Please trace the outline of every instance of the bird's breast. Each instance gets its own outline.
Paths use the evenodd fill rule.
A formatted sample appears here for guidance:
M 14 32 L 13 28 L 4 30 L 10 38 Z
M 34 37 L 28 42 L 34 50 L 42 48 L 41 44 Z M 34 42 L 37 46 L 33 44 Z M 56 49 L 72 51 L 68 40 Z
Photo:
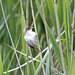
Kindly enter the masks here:
M 36 34 L 34 33 L 36 32 L 27 32 L 25 36 L 24 35 L 24 39 L 28 42 L 30 40 L 34 40 Z
M 37 44 L 36 33 L 34 32 L 30 32 L 26 33 L 26 35 L 24 37 L 24 38 L 29 45 L 33 46 L 37 46 Z

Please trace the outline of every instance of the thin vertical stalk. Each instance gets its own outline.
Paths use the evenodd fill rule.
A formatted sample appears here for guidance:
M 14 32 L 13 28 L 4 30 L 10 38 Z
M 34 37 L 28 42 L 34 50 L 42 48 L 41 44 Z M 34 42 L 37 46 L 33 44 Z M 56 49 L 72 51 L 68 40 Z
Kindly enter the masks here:
M 25 20 L 24 13 L 22 5 L 22 0 L 20 0 L 20 2 L 22 13 L 24 24 L 25 27 L 26 25 Z
M 64 13 L 63 11 L 64 17 L 64 22 L 65 32 L 66 40 L 67 52 L 67 66 L 69 70 L 69 43 L 68 30 L 67 20 L 68 16 L 67 18 L 68 14 L 67 16 L 68 11 L 67 13 L 66 8 L 66 1 L 68 0 L 64 0 L 63 2 L 64 6 L 63 4 L 63 9 Z M 67 5 L 67 7 L 68 7 L 68 6 Z
M 43 4 L 43 1 L 41 0 L 42 7 L 43 13 L 44 23 L 46 35 L 47 43 L 49 49 L 50 55 L 52 66 L 52 68 L 54 68 L 53 61 L 51 54 L 50 45 L 48 37 L 47 29 L 46 24 L 45 16 Z
M 28 45 L 26 43 L 26 51 L 27 57 L 26 55 L 27 67 L 27 74 L 30 75 L 29 67 L 29 63 L 28 52 Z M 28 11 L 29 8 L 29 4 L 28 6 L 29 0 L 27 0 L 26 13 L 26 24 L 28 27 L 28 17 L 29 9 Z
M 37 33 L 37 32 L 35 20 L 33 8 L 32 0 L 30 0 L 32 12 L 33 21 L 35 29 L 36 35 Z M 43 74 L 46 75 L 43 62 L 42 55 L 40 55 L 42 67 L 43 71 Z M 40 54 L 41 54 L 41 52 L 39 43 L 38 36 L 37 37 L 37 41 L 39 49 Z
M 27 67 L 27 75 L 30 75 L 29 67 L 29 63 L 28 52 L 28 45 L 26 43 L 26 53 L 27 57 L 26 55 Z
M 32 63 L 34 71 L 34 75 L 36 75 L 35 66 L 34 67 L 34 62 L 32 54 L 30 47 L 29 48 L 30 54 L 32 61 Z
M 56 4 L 56 0 L 54 0 L 55 9 L 56 19 L 57 27 L 59 40 L 59 44 L 61 57 L 63 67 L 64 75 L 66 75 L 65 67 L 63 55 L 61 42 L 60 37 L 59 25 L 58 20 L 57 9 Z
M 36 21 L 36 19 L 39 14 L 39 9 L 36 14 L 35 19 Z M 34 24 L 32 21 L 31 27 L 33 27 L 33 23 Z M 40 7 L 41 9 L 42 5 L 41 3 Z M 43 1 L 42 3 L 43 3 L 46 1 L 44 0 Z
M 70 5 L 71 7 L 72 0 L 70 0 Z
M 14 75 L 17 75 L 18 71 L 19 70 L 16 70 Z M 20 61 L 22 56 L 22 55 L 20 53 L 19 58 Z M 17 66 L 18 68 L 18 63 Z
M 71 44 L 71 64 L 72 64 L 73 58 L 73 32 L 75 21 L 75 2 L 74 5 L 73 17 L 72 29 L 72 33 Z M 71 65 L 71 66 L 72 66 L 72 65 Z
M 28 19 L 29 15 L 28 17 L 29 11 L 29 0 L 27 0 L 26 12 L 26 23 L 28 27 Z
M 4 11 L 2 3 L 2 1 L 0 0 L 2 11 L 4 19 L 6 24 L 6 29 L 7 27 L 8 32 L 12 45 L 14 49 L 15 54 L 19 65 L 22 75 L 24 75 L 24 74 L 21 67 L 20 68 L 20 64 L 18 56 L 16 52 L 14 44 L 10 33 L 9 29 L 6 18 L 5 17 Z
M 0 46 L 0 75 L 3 75 L 3 66 L 1 54 L 1 44 Z

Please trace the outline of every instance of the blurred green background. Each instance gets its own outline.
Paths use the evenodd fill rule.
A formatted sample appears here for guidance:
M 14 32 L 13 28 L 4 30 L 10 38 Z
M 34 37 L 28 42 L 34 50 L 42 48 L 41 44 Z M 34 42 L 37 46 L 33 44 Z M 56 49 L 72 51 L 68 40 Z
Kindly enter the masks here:
M 65 52 L 63 53 L 65 65 L 66 71 L 66 75 L 74 75 L 74 71 L 75 67 L 72 66 L 75 66 L 75 51 L 74 53 L 75 47 L 75 24 L 73 30 L 74 30 L 73 37 L 73 56 L 72 63 L 70 62 L 71 60 L 71 51 L 72 45 L 71 47 L 72 41 L 72 30 L 73 16 L 74 4 L 74 0 L 56 0 L 57 10 L 59 26 L 60 33 L 62 33 L 65 29 L 65 33 L 61 36 L 61 40 L 62 50 Z M 16 49 L 26 54 L 26 43 L 24 39 L 24 35 L 23 30 L 25 26 L 24 27 L 24 22 L 21 8 L 20 1 L 18 0 L 2 0 L 2 4 L 4 9 L 5 16 L 7 20 L 7 22 L 10 32 L 15 48 Z M 14 68 L 18 66 L 18 63 L 13 49 L 9 47 L 9 46 L 13 47 L 7 30 L 3 15 L 2 10 L 1 3 L 0 6 L 0 70 L 1 70 L 0 74 L 2 75 L 3 72 Z M 55 39 L 58 37 L 57 23 L 56 20 L 55 8 L 54 1 L 52 0 L 45 0 L 43 5 L 44 7 L 45 17 L 46 21 L 46 25 L 49 38 L 50 43 L 52 43 L 53 47 L 53 51 L 52 56 L 55 52 L 55 56 L 59 62 L 60 66 L 62 70 L 59 73 L 59 71 L 56 67 L 54 68 L 58 70 L 57 71 L 55 70 L 58 74 L 62 75 L 64 74 L 61 74 L 63 71 L 61 58 L 60 54 L 60 50 L 59 45 L 56 41 Z M 44 24 L 43 15 L 42 9 L 40 9 L 41 1 L 39 0 L 32 0 L 34 12 L 34 16 L 36 16 L 36 15 L 39 10 L 39 13 L 36 19 L 36 24 L 40 45 L 44 50 L 47 46 L 47 42 L 46 37 Z M 49 56 L 48 58 L 49 53 L 48 52 L 47 57 L 45 57 L 45 62 L 47 61 L 48 64 L 46 64 L 46 73 L 47 75 L 51 75 L 51 62 Z M 31 26 L 33 22 L 32 13 L 31 5 L 30 0 L 29 1 L 29 5 L 28 3 L 29 8 L 28 17 L 28 25 Z M 19 59 L 20 57 L 20 64 L 23 64 L 27 62 L 26 59 L 26 57 L 18 53 L 17 52 Z M 26 14 L 27 0 L 22 0 L 23 7 L 24 13 L 25 21 L 26 23 Z M 4 74 L 5 75 L 21 75 L 21 73 L 20 68 L 19 70 Z M 30 63 L 29 66 L 30 71 L 30 75 L 34 75 L 34 73 L 32 63 Z M 27 75 L 27 65 L 22 68 L 24 75 Z M 32 48 L 32 54 L 34 58 L 35 56 L 40 53 L 35 50 L 35 52 Z M 35 67 L 36 71 L 39 65 L 39 62 L 35 61 Z M 43 75 L 41 71 L 41 69 L 39 69 L 38 75 Z M 43 55 L 44 58 L 46 51 Z M 27 54 L 30 55 L 30 52 Z M 37 58 L 40 60 L 40 57 Z M 53 58 L 54 64 L 55 62 Z M 33 30 L 34 32 L 34 29 Z

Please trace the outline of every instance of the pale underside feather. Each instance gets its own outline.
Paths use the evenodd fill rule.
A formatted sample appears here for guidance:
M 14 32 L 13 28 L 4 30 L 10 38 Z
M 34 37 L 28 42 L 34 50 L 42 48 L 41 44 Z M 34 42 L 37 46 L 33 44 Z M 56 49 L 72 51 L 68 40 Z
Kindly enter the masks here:
M 26 39 L 27 44 L 35 48 L 38 48 L 37 45 L 38 47 L 37 42 L 37 34 L 36 33 L 32 31 L 33 32 L 29 31 L 28 31 L 24 37 L 25 41 Z

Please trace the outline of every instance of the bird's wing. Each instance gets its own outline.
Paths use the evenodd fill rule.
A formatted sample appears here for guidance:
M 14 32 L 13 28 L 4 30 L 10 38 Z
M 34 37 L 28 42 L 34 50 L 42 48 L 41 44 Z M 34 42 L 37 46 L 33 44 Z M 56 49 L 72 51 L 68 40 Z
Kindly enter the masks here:
M 36 47 L 37 45 L 37 34 L 35 33 L 36 34 L 32 36 L 30 40 L 30 41 L 32 44 L 32 46 Z

